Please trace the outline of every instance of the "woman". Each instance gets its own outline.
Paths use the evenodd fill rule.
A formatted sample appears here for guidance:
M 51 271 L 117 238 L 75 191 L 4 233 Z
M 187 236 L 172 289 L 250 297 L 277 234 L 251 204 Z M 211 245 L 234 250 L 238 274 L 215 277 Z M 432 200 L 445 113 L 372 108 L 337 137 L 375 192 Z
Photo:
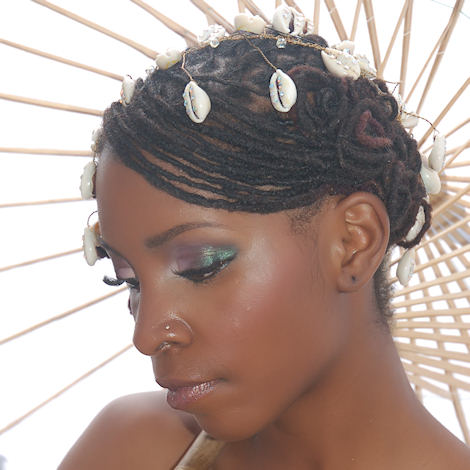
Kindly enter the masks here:
M 135 320 L 134 345 L 151 359 L 156 380 L 167 392 L 119 398 L 100 413 L 62 462 L 60 469 L 172 469 L 201 430 L 226 443 L 210 464 L 212 469 L 469 469 L 470 451 L 424 410 L 411 389 L 391 337 L 386 255 L 395 244 L 410 248 L 418 243 L 430 223 L 430 208 L 420 174 L 421 160 L 416 144 L 399 121 L 401 110 L 384 83 L 362 70 L 361 77 L 338 77 L 323 39 L 317 36 L 296 37 L 269 30 L 260 34 L 238 33 L 184 53 L 178 64 L 152 72 L 145 81 L 137 81 L 132 99 L 127 93 L 106 111 L 98 146 L 99 162 L 95 181 L 99 213 L 100 248 L 112 259 L 117 279 L 105 278 L 107 284 L 127 283 L 130 289 L 129 308 Z M 343 71 L 356 65 L 344 47 L 333 58 Z M 185 111 L 180 97 L 185 89 Z

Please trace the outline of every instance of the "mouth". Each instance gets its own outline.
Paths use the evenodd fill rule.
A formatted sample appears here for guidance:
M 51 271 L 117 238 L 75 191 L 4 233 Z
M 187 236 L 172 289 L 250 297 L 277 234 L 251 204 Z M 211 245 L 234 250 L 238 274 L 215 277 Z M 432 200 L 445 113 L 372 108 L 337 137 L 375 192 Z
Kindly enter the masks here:
M 174 380 L 176 381 L 168 381 L 162 382 L 158 381 L 159 385 L 168 389 L 167 398 L 167 402 L 172 408 L 182 410 L 189 408 L 190 406 L 204 398 L 213 392 L 220 380 L 215 380 L 186 383 Z

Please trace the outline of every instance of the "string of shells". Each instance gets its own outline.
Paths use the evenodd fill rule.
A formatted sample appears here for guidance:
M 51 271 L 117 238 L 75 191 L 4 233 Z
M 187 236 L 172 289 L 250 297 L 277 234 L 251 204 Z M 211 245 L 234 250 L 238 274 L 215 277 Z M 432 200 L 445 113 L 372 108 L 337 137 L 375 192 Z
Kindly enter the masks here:
M 236 15 L 234 22 L 236 31 L 244 31 L 259 35 L 263 34 L 267 28 L 279 32 L 276 43 L 277 48 L 285 48 L 289 42 L 289 37 L 294 37 L 312 34 L 314 30 L 312 22 L 296 9 L 284 4 L 277 8 L 269 25 L 258 15 L 253 16 L 243 13 Z M 355 45 L 352 41 L 344 40 L 338 44 L 328 47 L 321 48 L 321 57 L 326 68 L 333 76 L 356 80 L 360 77 L 375 79 L 378 74 L 364 54 L 355 54 Z M 295 83 L 289 75 L 272 64 L 260 53 L 262 57 L 274 70 L 269 82 L 269 93 L 272 105 L 276 111 L 286 113 L 294 106 L 297 98 L 297 91 Z M 444 166 L 445 150 L 445 136 L 436 132 L 433 146 L 428 158 L 423 158 L 420 174 L 428 194 L 438 194 L 441 188 L 439 173 Z M 199 124 L 204 122 L 211 110 L 211 100 L 206 92 L 186 70 L 183 65 L 180 67 L 191 77 L 182 94 L 184 107 L 188 116 L 194 123 Z M 405 286 L 409 283 L 415 264 L 415 247 L 405 251 L 397 266 L 397 277 L 400 283 Z M 228 34 L 222 25 L 212 24 L 198 38 L 199 45 L 217 48 Z M 169 49 L 164 53 L 158 54 L 153 68 L 165 70 L 179 63 L 183 57 L 183 52 L 175 49 Z M 83 237 L 85 254 L 88 263 L 93 264 L 98 258 L 96 253 L 97 237 L 93 227 L 88 226 Z M 93 198 L 93 181 L 96 165 L 94 161 L 85 167 L 80 186 L 83 199 Z M 400 111 L 398 119 L 405 128 L 412 129 L 418 124 L 419 116 L 412 112 L 407 111 L 401 97 L 396 96 Z M 121 103 L 125 106 L 129 105 L 135 92 L 135 80 L 129 75 L 123 79 L 121 94 Z M 414 225 L 405 237 L 405 241 L 412 241 L 421 230 L 425 222 L 424 208 L 419 208 Z M 97 135 L 93 135 L 92 149 L 95 150 Z

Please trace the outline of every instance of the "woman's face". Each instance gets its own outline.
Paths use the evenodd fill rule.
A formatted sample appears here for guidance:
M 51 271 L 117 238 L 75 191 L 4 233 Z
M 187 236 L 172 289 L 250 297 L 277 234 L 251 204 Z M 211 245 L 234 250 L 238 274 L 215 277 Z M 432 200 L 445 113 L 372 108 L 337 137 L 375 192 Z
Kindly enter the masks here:
M 168 389 L 168 401 L 170 405 L 193 414 L 203 429 L 219 439 L 236 440 L 247 438 L 285 416 L 291 406 L 305 399 L 322 373 L 336 358 L 345 340 L 347 324 L 337 311 L 337 293 L 323 272 L 323 259 L 317 244 L 328 238 L 324 233 L 329 228 L 323 212 L 315 216 L 316 236 L 293 234 L 290 220 L 285 213 L 263 215 L 204 208 L 181 201 L 153 187 L 141 176 L 119 163 L 109 152 L 105 151 L 100 161 L 96 182 L 101 234 L 115 267 L 117 277 L 128 280 L 130 288 L 130 308 L 135 320 L 134 343 L 141 352 L 151 356 L 156 381 Z

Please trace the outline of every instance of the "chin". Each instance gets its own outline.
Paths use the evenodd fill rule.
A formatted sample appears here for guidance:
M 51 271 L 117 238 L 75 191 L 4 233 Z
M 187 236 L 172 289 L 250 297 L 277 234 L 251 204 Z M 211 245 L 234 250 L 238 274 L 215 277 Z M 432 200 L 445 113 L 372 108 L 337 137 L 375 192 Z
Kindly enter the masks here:
M 194 416 L 200 427 L 216 440 L 227 442 L 232 442 L 243 441 L 251 438 L 260 432 L 266 426 L 256 422 L 256 418 L 252 415 L 248 417 L 241 413 L 233 412 L 228 414 L 223 414 L 223 416 L 205 415 L 196 415 Z

